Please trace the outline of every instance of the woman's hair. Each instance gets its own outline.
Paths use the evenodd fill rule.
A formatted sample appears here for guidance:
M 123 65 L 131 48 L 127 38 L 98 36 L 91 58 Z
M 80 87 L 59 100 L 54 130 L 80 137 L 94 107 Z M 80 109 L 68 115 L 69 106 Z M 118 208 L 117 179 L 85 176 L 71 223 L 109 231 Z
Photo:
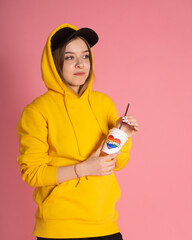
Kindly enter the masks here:
M 69 85 L 67 81 L 64 78 L 63 73 L 64 55 L 67 44 L 74 40 L 74 39 L 81 38 L 86 44 L 89 52 L 90 68 L 89 74 L 88 77 L 83 85 L 81 85 L 77 94 L 79 95 L 77 96 L 81 96 L 83 93 L 87 88 L 91 78 L 93 68 L 92 65 L 92 56 L 90 47 L 87 41 L 83 38 L 79 36 L 75 36 L 75 37 L 71 39 L 66 43 L 64 45 L 57 49 L 52 52 L 54 62 L 59 75 L 64 83 L 67 85 Z

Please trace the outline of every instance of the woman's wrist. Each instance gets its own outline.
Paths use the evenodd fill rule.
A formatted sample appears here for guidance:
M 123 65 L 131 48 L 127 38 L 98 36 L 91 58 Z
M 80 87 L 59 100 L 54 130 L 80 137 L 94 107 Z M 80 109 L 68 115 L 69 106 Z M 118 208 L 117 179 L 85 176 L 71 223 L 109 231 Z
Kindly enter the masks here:
M 79 163 L 75 165 L 74 170 L 77 176 L 77 177 L 81 177 L 86 176 L 86 175 L 85 171 L 86 173 L 83 162 L 81 163 Z

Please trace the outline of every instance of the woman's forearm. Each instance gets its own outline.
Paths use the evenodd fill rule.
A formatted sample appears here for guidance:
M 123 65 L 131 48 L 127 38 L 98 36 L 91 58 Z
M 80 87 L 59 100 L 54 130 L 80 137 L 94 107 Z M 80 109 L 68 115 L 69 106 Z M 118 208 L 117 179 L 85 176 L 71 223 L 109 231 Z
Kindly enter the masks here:
M 84 176 L 83 175 L 83 169 L 81 167 L 81 163 L 79 164 L 73 165 L 61 167 L 58 167 L 57 172 L 57 181 L 59 184 L 66 181 L 70 180 L 80 177 Z

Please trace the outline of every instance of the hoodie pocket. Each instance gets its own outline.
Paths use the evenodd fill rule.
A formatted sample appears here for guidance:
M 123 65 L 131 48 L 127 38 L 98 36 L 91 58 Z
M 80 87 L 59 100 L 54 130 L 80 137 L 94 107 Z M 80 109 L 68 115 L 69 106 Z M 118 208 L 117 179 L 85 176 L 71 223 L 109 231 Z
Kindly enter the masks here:
M 78 180 L 74 179 L 73 180 L 67 181 L 55 187 L 49 195 L 44 201 L 42 204 L 42 217 L 45 219 L 61 219 L 65 218 L 66 212 L 67 210 L 68 212 L 68 205 L 70 204 L 65 204 L 69 201 L 70 203 L 70 199 L 73 191 L 77 190 L 75 186 Z

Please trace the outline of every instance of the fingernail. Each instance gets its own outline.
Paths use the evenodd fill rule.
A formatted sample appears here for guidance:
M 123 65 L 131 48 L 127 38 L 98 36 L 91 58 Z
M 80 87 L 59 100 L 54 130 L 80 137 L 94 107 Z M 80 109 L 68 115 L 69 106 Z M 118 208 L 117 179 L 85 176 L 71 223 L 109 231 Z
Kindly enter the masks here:
M 128 120 L 127 119 L 123 119 L 122 122 L 124 122 L 128 123 Z

